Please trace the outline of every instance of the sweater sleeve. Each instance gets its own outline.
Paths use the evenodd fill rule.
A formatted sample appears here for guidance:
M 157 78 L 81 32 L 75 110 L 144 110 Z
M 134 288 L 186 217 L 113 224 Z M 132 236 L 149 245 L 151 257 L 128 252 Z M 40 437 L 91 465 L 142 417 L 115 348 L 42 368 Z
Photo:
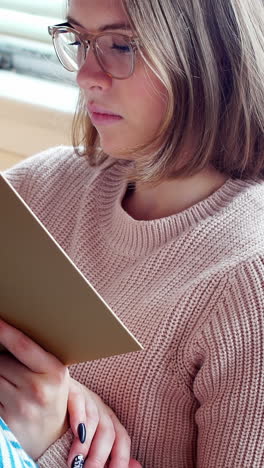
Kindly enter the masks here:
M 70 428 L 63 436 L 51 445 L 37 461 L 39 468 L 68 468 L 67 462 L 68 456 L 73 440 L 73 434 Z
M 264 258 L 259 257 L 239 267 L 239 271 L 233 272 L 229 280 L 229 286 L 217 306 L 210 323 L 203 327 L 194 346 L 200 361 L 193 388 L 195 396 L 199 403 L 199 408 L 196 413 L 196 422 L 198 427 L 197 458 L 197 468 L 263 468 L 264 464 Z

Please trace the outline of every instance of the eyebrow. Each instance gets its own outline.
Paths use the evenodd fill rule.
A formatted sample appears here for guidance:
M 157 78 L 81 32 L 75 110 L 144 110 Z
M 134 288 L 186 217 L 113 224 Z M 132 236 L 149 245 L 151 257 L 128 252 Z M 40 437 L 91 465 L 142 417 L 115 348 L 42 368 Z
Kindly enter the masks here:
M 112 24 L 107 24 L 102 26 L 98 28 L 98 31 L 103 32 L 103 31 L 112 30 L 120 30 L 118 29 L 127 30 L 131 30 L 129 23 L 114 23 Z M 75 24 L 85 29 L 84 26 L 70 16 L 68 14 L 66 17 L 67 22 Z

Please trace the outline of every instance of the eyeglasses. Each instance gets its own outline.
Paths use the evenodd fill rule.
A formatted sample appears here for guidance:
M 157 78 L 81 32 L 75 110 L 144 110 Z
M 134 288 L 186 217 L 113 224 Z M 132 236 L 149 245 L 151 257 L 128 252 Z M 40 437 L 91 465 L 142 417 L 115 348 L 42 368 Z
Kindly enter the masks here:
M 124 79 L 128 78 L 133 74 L 135 67 L 135 54 L 139 45 L 139 40 L 119 33 L 105 32 L 94 34 L 84 34 L 77 31 L 68 23 L 64 23 L 48 27 L 48 31 L 51 36 L 56 54 L 63 67 L 72 72 L 77 71 L 81 68 L 85 61 L 88 51 L 92 48 L 98 63 L 104 72 L 113 78 L 120 79 Z

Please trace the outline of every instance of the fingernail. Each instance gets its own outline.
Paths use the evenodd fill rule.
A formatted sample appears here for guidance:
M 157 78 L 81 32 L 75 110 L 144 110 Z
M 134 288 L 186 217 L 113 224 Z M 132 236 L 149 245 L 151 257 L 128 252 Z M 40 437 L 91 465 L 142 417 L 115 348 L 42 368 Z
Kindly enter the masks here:
M 84 464 L 84 459 L 83 455 L 77 455 L 74 459 L 72 463 L 71 468 L 83 468 Z
M 84 443 L 86 439 L 86 427 L 84 423 L 80 423 L 78 427 L 78 433 L 79 439 L 81 443 Z

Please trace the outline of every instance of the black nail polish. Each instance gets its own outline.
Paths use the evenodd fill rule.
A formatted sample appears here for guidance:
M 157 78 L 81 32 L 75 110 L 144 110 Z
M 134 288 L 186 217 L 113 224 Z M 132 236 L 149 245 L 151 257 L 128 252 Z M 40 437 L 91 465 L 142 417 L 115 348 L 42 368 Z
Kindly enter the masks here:
M 83 468 L 84 464 L 84 459 L 83 455 L 77 455 L 74 459 L 72 463 L 71 468 Z
M 84 443 L 86 439 L 86 428 L 85 424 L 81 423 L 80 423 L 78 427 L 78 433 L 79 439 L 81 443 Z

